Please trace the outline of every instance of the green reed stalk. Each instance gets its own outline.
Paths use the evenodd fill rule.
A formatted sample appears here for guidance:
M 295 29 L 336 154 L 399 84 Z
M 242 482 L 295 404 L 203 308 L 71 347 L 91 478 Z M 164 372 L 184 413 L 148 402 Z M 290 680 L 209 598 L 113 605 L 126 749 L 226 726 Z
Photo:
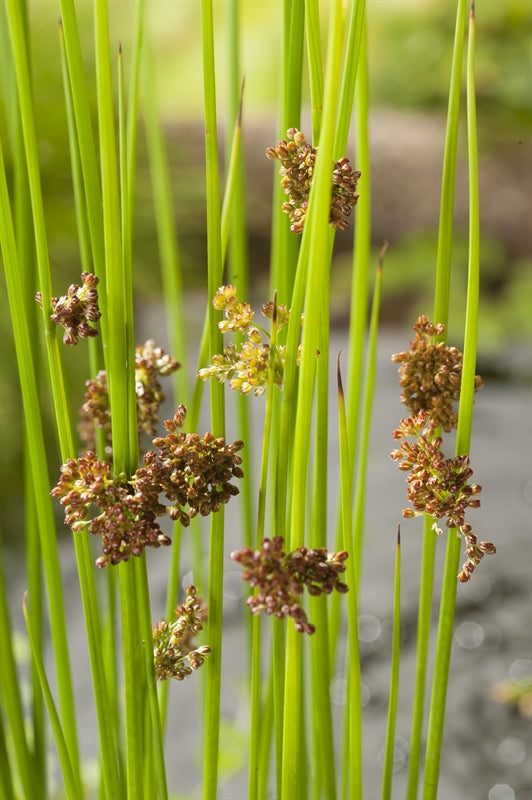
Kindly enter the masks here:
M 211 516 L 210 535 L 208 605 L 209 617 L 207 632 L 211 654 L 206 665 L 205 721 L 203 791 L 205 800 L 217 796 L 220 707 L 221 673 L 222 618 L 224 535 L 224 508 Z M 218 158 L 213 18 L 211 0 L 202 0 L 201 8 L 203 53 L 206 175 L 207 230 L 208 296 L 211 300 L 222 282 L 222 253 L 221 230 L 220 187 Z M 211 382 L 210 395 L 212 431 L 215 436 L 223 436 L 225 429 L 225 408 L 223 386 L 217 382 Z M 222 350 L 222 337 L 217 325 L 220 315 L 209 301 L 209 340 L 211 356 Z
M 348 35 L 346 68 L 344 74 L 353 68 L 353 62 L 358 65 L 354 99 L 355 105 L 355 143 L 356 167 L 362 173 L 359 181 L 360 195 L 356 208 L 356 223 L 354 227 L 354 241 L 351 288 L 349 335 L 349 366 L 347 390 L 347 405 L 350 467 L 353 478 L 355 474 L 354 466 L 357 459 L 364 358 L 364 347 L 366 334 L 368 310 L 369 271 L 371 237 L 371 188 L 369 134 L 369 99 L 366 25 L 362 24 L 362 36 L 358 37 L 358 27 L 361 23 L 357 16 L 358 8 L 353 6 Z M 334 663 L 341 619 L 342 597 L 335 592 L 331 599 L 329 653 L 332 670 Z M 341 105 L 347 109 L 347 97 L 352 97 L 350 83 L 344 79 L 342 97 L 346 98 Z M 342 547 L 342 536 L 341 519 L 338 515 L 336 539 L 338 548 Z M 363 500 L 365 480 L 361 475 L 359 482 Z M 358 59 L 351 53 L 359 42 L 360 53 Z M 363 517 L 363 503 L 358 511 Z M 355 565 L 356 574 L 360 569 Z M 359 526 L 355 523 L 355 533 Z M 352 556 L 359 560 L 354 552 Z M 359 469 L 362 473 L 362 462 Z
M 442 177 L 434 309 L 434 322 L 447 325 L 448 321 L 455 179 L 461 85 L 462 81 L 462 57 L 464 42 L 467 7 L 467 0 L 458 0 L 452 61 Z M 432 601 L 436 539 L 432 528 L 433 520 L 429 515 L 424 518 L 423 547 L 419 601 L 417 638 L 416 675 L 412 716 L 407 793 L 408 800 L 416 800 L 421 754 L 430 631 L 432 618 Z
M 334 800 L 336 793 L 334 741 L 330 696 L 330 677 L 329 666 L 323 655 L 329 648 L 328 613 L 323 598 L 310 598 L 309 609 L 317 629 L 310 642 L 313 750 L 316 767 L 315 792 L 319 793 L 322 785 L 327 800 Z M 328 463 L 328 434 L 329 358 L 328 335 L 330 321 L 329 304 L 329 283 L 324 282 L 323 313 L 320 323 L 319 346 L 321 354 L 317 364 L 316 383 L 316 423 L 314 453 L 313 500 L 310 524 L 311 528 L 310 541 L 312 548 L 327 547 L 327 498 L 323 488 L 327 486 Z M 323 81 L 321 36 L 318 4 L 312 0 L 306 2 L 306 30 L 312 115 L 312 141 L 319 142 L 323 108 Z
M 478 151 L 474 69 L 475 23 L 474 2 L 470 12 L 467 58 L 467 118 L 469 185 L 469 246 L 468 281 L 461 390 L 455 452 L 458 456 L 469 452 L 471 434 L 477 345 L 479 293 L 479 208 Z M 432 692 L 427 739 L 423 793 L 424 800 L 435 800 L 437 793 L 451 650 L 453 636 L 456 599 L 456 585 L 460 554 L 461 540 L 452 528 L 448 534 L 447 551 L 442 590 Z
M 108 354 L 106 361 L 110 404 L 112 418 L 113 466 L 115 474 L 131 474 L 136 469 L 138 456 L 136 435 L 130 437 L 131 403 L 134 386 L 131 369 L 126 368 L 134 362 L 134 354 L 131 349 L 132 305 L 126 291 L 131 287 L 130 266 L 124 262 L 123 237 L 128 233 L 123 230 L 122 223 L 127 215 L 121 212 L 120 178 L 127 197 L 126 175 L 122 173 L 119 180 L 117 161 L 117 143 L 115 131 L 111 68 L 109 46 L 108 11 L 106 1 L 95 6 L 95 41 L 103 221 L 106 268 L 106 282 L 102 291 L 107 293 L 108 325 L 103 337 L 103 344 Z M 119 567 L 125 700 L 127 791 L 132 800 L 144 796 L 142 764 L 144 744 L 142 734 L 147 681 L 143 652 L 142 635 L 145 626 L 140 621 L 149 610 L 139 604 L 138 570 L 145 567 L 145 557 L 138 563 L 121 563 Z M 125 156 L 121 164 L 128 164 Z
M 102 195 L 99 180 L 99 173 L 90 112 L 89 94 L 82 59 L 79 30 L 73 0 L 61 0 L 61 26 L 64 33 L 64 41 L 70 79 L 70 87 L 76 122 L 77 136 L 83 179 L 83 185 L 91 244 L 94 272 L 105 286 L 105 262 L 102 208 Z M 102 336 L 105 337 L 108 316 L 106 291 L 102 291 L 99 296 L 99 302 L 102 313 L 101 321 Z
M 12 159 L 12 170 L 14 225 L 21 275 L 21 281 L 30 341 L 38 341 L 37 306 L 34 300 L 36 277 L 33 225 L 25 155 L 18 104 L 17 88 L 12 61 L 6 56 L 2 62 L 1 76 L 3 96 L 6 100 L 7 116 L 6 121 Z M 43 647 L 44 623 L 42 610 L 44 606 L 44 589 L 38 523 L 33 495 L 33 486 L 30 464 L 31 433 L 25 428 L 23 436 L 23 446 L 26 562 L 28 589 L 33 601 L 32 620 L 36 639 Z M 42 693 L 35 667 L 31 663 L 31 719 L 33 743 L 33 762 L 32 771 L 33 783 L 44 791 L 47 776 L 45 713 Z M 0 53 L 9 54 L 10 48 L 5 15 L 1 15 L 0 24 Z M 29 35 L 28 30 L 27 7 L 24 3 L 22 7 L 24 32 L 27 44 Z M 37 598 L 43 598 L 43 602 L 39 603 Z
M 2 557 L 0 552 L 0 650 L 2 654 L 2 680 L 1 684 L 2 728 L 3 731 L 4 719 L 8 722 L 24 798 L 30 800 L 39 794 L 44 795 L 46 790 L 42 770 L 35 770 L 36 760 L 40 755 L 39 751 L 32 752 L 26 736 L 24 714 L 20 690 L 20 681 L 17 671 L 13 649 L 12 630 L 7 599 L 7 588 L 5 584 Z M 14 797 L 13 776 L 9 760 L 6 752 L 1 761 L 0 772 L 2 776 L 0 786 L 3 792 L 2 796 L 8 798 Z M 37 649 L 43 649 L 40 644 Z
M 252 617 L 251 636 L 251 672 L 250 713 L 250 732 L 248 798 L 257 798 L 264 795 L 259 790 L 259 771 L 267 772 L 268 754 L 261 746 L 261 733 L 263 732 L 261 706 L 261 616 L 257 615 Z M 273 411 L 274 407 L 275 378 L 274 361 L 270 360 L 262 443 L 255 544 L 256 549 L 260 547 L 265 535 L 267 495 Z M 272 353 L 277 345 L 277 310 L 276 297 L 271 327 L 270 346 Z
M 363 551 L 366 476 L 369 453 L 371 422 L 376 381 L 378 332 L 379 317 L 382 288 L 383 262 L 387 246 L 387 242 L 381 249 L 375 283 L 368 337 L 366 370 L 362 398 L 360 432 L 357 444 L 357 466 L 355 480 L 353 515 L 354 528 L 352 549 L 357 588 L 360 586 Z
M 312 724 L 314 756 L 313 760 L 316 765 L 315 790 L 319 795 L 321 785 L 327 800 L 334 800 L 336 796 L 334 737 L 330 696 L 330 669 L 327 654 L 329 650 L 329 631 L 327 606 L 324 597 L 309 597 L 309 607 L 316 629 L 309 643 L 311 663 Z M 316 419 L 314 453 L 313 497 L 310 521 L 310 546 L 317 549 L 327 546 L 327 532 L 328 510 L 326 493 L 328 470 L 329 374 L 329 286 L 325 282 L 322 301 L 323 309 L 320 325 L 319 346 L 320 354 L 317 365 L 316 378 Z
M 241 4 L 239 0 L 230 0 L 228 10 L 228 36 L 227 43 L 229 60 L 228 81 L 228 119 L 231 123 L 236 119 L 234 136 L 231 143 L 227 135 L 226 154 L 226 186 L 231 186 L 230 203 L 226 187 L 222 215 L 222 253 L 224 253 L 223 238 L 225 206 L 230 214 L 230 229 L 226 270 L 227 282 L 235 286 L 239 297 L 245 298 L 249 296 L 249 269 L 246 208 L 248 200 L 246 191 L 244 149 L 242 123 L 244 92 L 244 82 L 241 63 Z M 256 483 L 253 478 L 251 452 L 244 448 L 242 455 L 242 468 L 246 476 L 241 492 L 241 509 L 242 541 L 244 546 L 253 546 L 255 506 L 254 502 Z M 236 398 L 238 426 L 238 438 L 244 442 L 250 442 L 252 438 L 249 398 L 239 394 Z M 249 615 L 244 608 L 246 623 L 249 629 Z
M 26 43 L 21 5 L 11 0 L 6 7 L 18 93 L 21 120 L 35 233 L 36 254 L 42 293 L 43 311 L 42 316 L 47 334 L 45 338 L 57 423 L 57 427 L 62 453 L 72 452 L 72 438 L 68 407 L 62 373 L 58 341 L 52 332 L 53 325 L 47 317 L 51 296 L 50 270 L 38 160 L 35 122 L 33 113 L 31 89 L 26 51 Z M 57 667 L 60 672 L 59 689 L 61 709 L 74 771 L 79 779 L 79 755 L 71 675 L 66 632 L 64 606 L 61 588 L 57 578 L 60 573 L 58 563 L 56 542 L 50 534 L 54 529 L 53 522 L 48 530 L 41 528 L 41 535 L 47 542 L 41 541 L 47 569 L 47 586 L 52 618 L 52 636 Z M 4 200 L 6 204 L 4 224 L 4 235 L 9 241 L 13 235 L 6 187 Z M 17 261 L 14 239 L 2 245 L 8 249 L 12 269 Z M 20 284 L 12 286 L 11 302 L 20 305 Z M 25 320 L 20 319 L 20 326 L 26 326 Z M 29 355 L 31 365 L 33 356 L 30 348 Z M 42 480 L 37 483 L 44 490 Z M 35 469 L 42 468 L 44 460 Z
M 185 318 L 183 304 L 182 272 L 178 239 L 175 228 L 171 184 L 171 179 L 157 99 L 157 84 L 153 68 L 153 58 L 149 42 L 143 44 L 143 121 L 146 137 L 153 189 L 154 211 L 161 268 L 163 294 L 172 355 L 180 362 L 181 367 L 174 375 L 174 384 L 175 394 L 180 402 L 186 403 L 189 392 L 188 386 L 189 378 L 187 364 Z
M 334 150 L 334 158 L 342 157 L 346 150 L 354 96 L 358 75 L 358 68 L 361 51 L 363 33 L 365 29 L 365 11 L 366 5 L 365 0 L 355 0 L 350 6 L 350 12 L 346 46 L 346 54 L 341 86 L 337 127 Z
M 71 762 L 65 734 L 61 725 L 61 721 L 54 702 L 52 693 L 47 680 L 42 654 L 38 642 L 33 634 L 32 626 L 28 612 L 25 595 L 23 603 L 23 609 L 32 655 L 32 661 L 38 673 L 49 718 L 53 733 L 65 786 L 66 797 L 70 800 L 76 800 L 82 796 L 81 784 Z
M 319 141 L 323 108 L 323 78 L 321 37 L 319 11 L 319 6 L 317 0 L 306 0 L 305 7 L 305 25 L 308 59 L 309 83 L 311 104 L 312 140 L 315 144 Z
M 328 271 L 330 260 L 329 218 L 331 191 L 330 175 L 336 120 L 336 108 L 341 68 L 341 48 L 343 25 L 341 4 L 336 2 L 331 10 L 332 16 L 329 35 L 323 121 L 320 144 L 309 202 L 309 208 L 303 238 L 309 244 L 304 253 L 310 253 L 305 301 L 305 322 L 302 335 L 302 352 L 298 384 L 299 388 L 293 437 L 293 455 L 288 538 L 290 550 L 304 542 L 309 445 L 316 365 L 316 352 L 323 308 L 323 292 L 328 283 Z M 295 798 L 299 796 L 300 775 L 302 768 L 300 757 L 301 702 L 302 694 L 301 674 L 302 662 L 301 636 L 292 624 L 287 629 L 287 649 L 286 658 L 282 798 Z M 328 329 L 325 340 L 319 343 L 324 352 L 328 349 Z M 291 319 L 296 312 L 293 307 Z M 288 349 L 287 361 L 291 355 Z
M 360 657 L 358 635 L 358 590 L 353 560 L 351 556 L 346 561 L 346 582 L 350 588 L 347 596 L 348 642 L 346 709 L 344 740 L 345 744 L 342 772 L 348 779 L 349 796 L 355 798 L 363 798 L 362 731 Z M 338 355 L 337 381 L 338 385 L 338 411 L 340 452 L 341 512 L 344 549 L 351 551 L 353 538 L 351 508 L 351 474 L 345 402 L 340 369 L 340 359 Z
M 280 73 L 278 135 L 284 137 L 288 128 L 300 126 L 304 32 L 304 0 L 284 0 L 282 7 L 283 13 L 283 28 L 282 63 Z M 271 227 L 271 235 L 270 294 L 278 290 L 279 303 L 290 304 L 300 242 L 290 231 L 281 207 L 284 200 L 284 194 L 275 175 L 273 195 L 273 211 Z
M 392 651 L 390 685 L 383 771 L 382 800 L 389 800 L 391 795 L 394 759 L 395 737 L 397 710 L 399 691 L 400 655 L 401 633 L 401 563 L 400 530 L 399 526 L 397 538 L 394 584 L 393 617 Z

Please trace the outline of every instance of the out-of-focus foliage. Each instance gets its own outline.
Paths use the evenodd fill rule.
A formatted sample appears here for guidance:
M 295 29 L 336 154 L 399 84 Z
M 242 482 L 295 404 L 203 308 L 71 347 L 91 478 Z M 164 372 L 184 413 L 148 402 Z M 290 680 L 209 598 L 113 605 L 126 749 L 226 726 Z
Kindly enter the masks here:
M 370 51 L 373 100 L 380 104 L 409 108 L 446 108 L 450 61 L 452 53 L 452 35 L 455 21 L 452 9 L 455 4 L 438 0 L 422 3 L 374 2 L 370 2 Z M 528 0 L 504 0 L 500 2 L 481 2 L 475 4 L 477 34 L 475 59 L 478 112 L 492 115 L 492 122 L 497 126 L 508 122 L 511 114 L 522 120 L 531 112 L 530 78 L 532 35 L 532 8 Z M 411 13 L 415 7 L 417 14 Z

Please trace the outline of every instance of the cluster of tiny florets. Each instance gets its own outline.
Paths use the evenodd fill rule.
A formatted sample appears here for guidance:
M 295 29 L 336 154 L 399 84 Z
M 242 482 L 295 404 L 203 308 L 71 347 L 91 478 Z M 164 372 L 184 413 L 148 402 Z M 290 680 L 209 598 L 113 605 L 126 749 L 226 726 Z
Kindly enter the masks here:
M 442 534 L 437 522 L 443 518 L 448 528 L 455 528 L 463 535 L 466 545 L 466 560 L 459 575 L 460 582 L 468 581 L 473 571 L 485 554 L 493 554 L 497 550 L 491 542 L 479 542 L 465 518 L 467 510 L 481 506 L 478 496 L 482 490 L 480 485 L 469 482 L 473 475 L 468 455 L 446 458 L 442 451 L 442 437 L 435 434 L 435 424 L 427 412 L 421 411 L 416 416 L 403 419 L 393 434 L 394 439 L 401 440 L 401 447 L 390 454 L 402 471 L 408 472 L 406 479 L 408 485 L 407 496 L 413 506 L 402 510 L 405 518 L 427 515 L 433 517 L 435 533 Z
M 289 214 L 292 233 L 302 233 L 305 224 L 308 207 L 308 203 L 318 149 L 308 144 L 304 134 L 295 128 L 290 128 L 287 132 L 287 140 L 281 140 L 276 147 L 270 147 L 265 150 L 267 158 L 280 161 L 281 186 L 288 199 L 282 206 L 283 211 Z M 344 230 L 349 227 L 348 218 L 358 199 L 357 183 L 361 173 L 353 169 L 348 159 L 345 157 L 334 163 L 332 170 L 332 189 L 329 225 Z
M 65 508 L 65 521 L 75 533 L 85 530 L 102 537 L 102 556 L 97 559 L 96 566 L 114 565 L 140 555 L 146 547 L 170 545 L 171 541 L 161 530 L 156 519 L 168 513 L 173 520 L 179 519 L 185 527 L 198 512 L 203 515 L 218 511 L 238 490 L 230 480 L 243 476 L 237 451 L 244 447 L 241 441 L 227 446 L 223 438 L 215 438 L 208 432 L 203 438 L 177 430 L 184 422 L 186 410 L 181 406 L 173 419 L 165 422 L 169 436 L 153 440 L 154 445 L 160 452 L 150 451 L 144 456 L 144 465 L 137 470 L 131 478 L 113 475 L 109 462 L 99 460 L 93 451 L 87 451 L 78 459 L 69 459 L 61 468 L 61 478 L 52 493 Z M 158 500 L 162 493 L 171 504 L 165 506 Z M 99 509 L 99 514 L 88 519 L 91 509 Z
M 278 618 L 292 617 L 298 632 L 310 634 L 314 633 L 315 627 L 309 620 L 301 605 L 301 598 L 304 588 L 313 596 L 330 593 L 334 590 L 343 593 L 348 591 L 348 586 L 340 581 L 340 576 L 346 569 L 347 552 L 329 553 L 325 548 L 311 549 L 301 546 L 292 552 L 284 553 L 284 537 L 264 538 L 260 551 L 247 548 L 231 553 L 231 558 L 241 564 L 244 568 L 242 577 L 258 592 L 249 597 L 247 602 L 252 614 L 258 614 L 263 611 Z
M 154 438 L 153 443 L 158 450 L 157 458 L 163 468 L 163 472 L 159 480 L 160 486 L 166 497 L 172 504 L 167 508 L 171 518 L 180 520 L 183 525 L 187 526 L 192 518 L 198 514 L 204 516 L 217 511 L 240 491 L 232 482 L 233 478 L 243 478 L 243 472 L 240 466 L 242 459 L 237 453 L 245 446 L 241 440 L 227 445 L 222 437 L 216 438 L 210 433 L 206 433 L 202 438 L 196 434 L 185 433 L 181 429 L 186 411 L 184 406 L 180 406 L 174 418 L 164 423 L 168 433 L 166 437 Z
M 202 666 L 206 657 L 211 651 L 208 646 L 194 647 L 193 639 L 202 629 L 207 617 L 207 606 L 197 594 L 196 586 L 191 585 L 186 588 L 186 599 L 175 611 L 176 618 L 172 623 L 162 619 L 152 629 L 154 653 L 154 665 L 156 678 L 161 681 L 170 678 L 174 678 L 180 681 L 187 677 L 195 670 Z
M 84 338 L 98 336 L 98 331 L 88 323 L 94 323 L 100 319 L 101 315 L 98 303 L 98 293 L 96 287 L 100 280 L 93 273 L 83 272 L 81 275 L 82 285 L 73 284 L 68 287 L 67 295 L 59 297 L 52 297 L 51 302 L 53 312 L 49 318 L 57 325 L 63 326 L 65 330 L 63 340 L 66 345 L 77 345 L 79 337 Z M 35 299 L 42 305 L 42 292 L 37 292 Z
M 210 366 L 199 370 L 198 377 L 203 380 L 214 377 L 220 382 L 228 381 L 231 389 L 246 394 L 253 392 L 257 397 L 263 395 L 267 388 L 270 364 L 273 368 L 275 385 L 282 389 L 286 351 L 286 347 L 282 345 L 271 346 L 269 342 L 263 340 L 263 335 L 268 336 L 267 332 L 262 328 L 253 324 L 254 313 L 249 304 L 238 301 L 235 286 L 220 286 L 213 301 L 214 307 L 224 312 L 225 319 L 219 323 L 219 328 L 223 334 L 230 332 L 241 334 L 247 338 L 238 346 L 232 343 L 226 346 L 222 354 L 215 354 L 212 358 Z M 290 311 L 283 305 L 275 305 L 277 331 L 288 325 Z M 262 306 L 262 312 L 265 317 L 272 319 L 274 311 L 274 302 Z
M 137 424 L 139 432 L 144 432 L 150 436 L 155 435 L 159 409 L 165 398 L 158 377 L 172 375 L 181 365 L 160 347 L 156 347 L 153 340 L 149 340 L 135 348 L 135 385 L 137 412 Z M 86 382 L 87 391 L 81 409 L 81 419 L 78 429 L 85 446 L 91 449 L 95 448 L 94 425 L 104 429 L 107 452 L 111 452 L 111 415 L 107 374 L 105 370 L 100 370 L 96 377 Z
M 422 411 L 417 416 L 401 420 L 399 427 L 392 434 L 395 439 L 402 440 L 401 449 L 391 452 L 391 458 L 398 462 L 399 469 L 409 473 L 406 478 L 408 485 L 407 496 L 413 507 L 403 511 L 403 516 L 408 518 L 429 513 L 436 520 L 445 519 L 447 527 L 458 528 L 464 533 L 469 532 L 470 528 L 465 522 L 465 514 L 468 508 L 480 507 L 480 501 L 477 496 L 481 490 L 480 485 L 467 483 L 473 474 L 467 454 L 446 459 L 442 452 L 442 438 L 434 435 L 433 425 L 427 413 Z
M 421 411 L 428 412 L 436 427 L 441 427 L 446 433 L 457 426 L 457 416 L 453 409 L 453 404 L 459 400 L 462 371 L 463 354 L 456 347 L 450 347 L 438 338 L 446 331 L 444 324 L 433 325 L 426 316 L 422 315 L 413 326 L 416 336 L 411 340 L 409 350 L 393 355 L 392 361 L 399 363 L 400 384 L 402 391 L 400 399 L 414 416 Z M 475 391 L 484 384 L 479 376 L 475 376 Z
M 158 547 L 171 544 L 171 540 L 162 532 L 156 519 L 166 513 L 166 509 L 158 501 L 157 482 L 146 484 L 145 475 L 139 487 L 136 474 L 129 480 L 124 476 L 113 476 L 109 462 L 100 461 L 91 450 L 78 459 L 69 459 L 62 465 L 60 481 L 51 492 L 65 508 L 65 522 L 76 533 L 87 529 L 91 534 L 102 538 L 102 555 L 95 561 L 98 567 L 129 561 L 133 556 L 138 556 L 148 547 Z M 89 511 L 96 507 L 100 513 L 88 520 Z

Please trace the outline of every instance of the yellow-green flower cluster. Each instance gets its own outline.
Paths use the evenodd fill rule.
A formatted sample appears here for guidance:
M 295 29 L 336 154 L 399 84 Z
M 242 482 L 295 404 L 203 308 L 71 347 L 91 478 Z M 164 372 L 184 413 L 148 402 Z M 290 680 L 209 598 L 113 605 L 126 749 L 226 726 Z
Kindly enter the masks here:
M 176 619 L 170 623 L 165 620 L 161 620 L 154 626 L 152 631 L 154 650 L 154 665 L 156 678 L 161 681 L 171 678 L 181 681 L 204 663 L 205 657 L 211 653 L 209 646 L 194 647 L 193 638 L 203 629 L 203 623 L 207 617 L 207 609 L 201 598 L 197 597 L 195 586 L 191 585 L 186 588 L 186 599 L 175 611 Z

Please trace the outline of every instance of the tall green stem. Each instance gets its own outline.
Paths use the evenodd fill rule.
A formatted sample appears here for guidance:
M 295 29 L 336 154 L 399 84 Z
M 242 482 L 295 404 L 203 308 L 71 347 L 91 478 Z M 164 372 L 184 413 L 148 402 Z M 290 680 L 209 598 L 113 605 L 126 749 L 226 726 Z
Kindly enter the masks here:
M 469 250 L 467 299 L 460 404 L 456 440 L 456 455 L 468 454 L 470 445 L 476 365 L 479 294 L 479 211 L 478 154 L 474 68 L 475 22 L 474 6 L 472 2 L 470 16 L 467 62 L 467 116 L 469 183 Z M 451 650 L 453 638 L 456 597 L 456 587 L 461 541 L 454 530 L 449 530 L 442 591 L 428 732 L 423 796 L 424 800 L 435 800 L 437 793 Z

